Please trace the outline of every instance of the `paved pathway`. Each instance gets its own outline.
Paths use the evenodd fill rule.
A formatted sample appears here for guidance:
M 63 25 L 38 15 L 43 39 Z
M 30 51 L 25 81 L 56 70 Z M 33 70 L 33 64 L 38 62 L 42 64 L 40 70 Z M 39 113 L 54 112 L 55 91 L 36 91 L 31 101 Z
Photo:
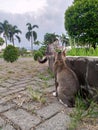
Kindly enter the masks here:
M 65 114 L 67 113 L 64 107 L 60 104 L 59 103 L 56 98 L 52 96 L 52 92 L 54 91 L 54 81 L 48 73 L 47 70 L 47 64 L 41 65 L 40 65 L 36 62 L 33 61 L 30 57 L 29 60 L 25 58 L 23 58 L 14 63 L 7 63 L 1 59 L 0 60 L 0 130 L 66 130 L 67 124 L 69 120 L 69 116 Z
M 17 62 L 13 63 L 7 63 L 1 59 L 0 60 L 0 130 L 67 130 L 68 124 L 70 120 L 68 114 L 71 110 L 72 109 L 66 108 L 65 108 L 57 101 L 56 97 L 53 97 L 52 93 L 54 90 L 54 79 L 49 75 L 48 70 L 47 64 L 41 64 L 41 66 L 38 62 L 34 62 L 32 58 L 20 58 Z M 87 130 L 91 130 L 89 129 L 84 129 Z

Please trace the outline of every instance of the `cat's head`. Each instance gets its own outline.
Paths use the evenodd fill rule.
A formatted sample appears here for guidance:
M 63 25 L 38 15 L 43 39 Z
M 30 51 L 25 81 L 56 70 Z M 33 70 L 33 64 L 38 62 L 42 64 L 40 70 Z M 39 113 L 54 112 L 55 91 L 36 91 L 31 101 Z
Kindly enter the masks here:
M 61 51 L 55 52 L 54 57 L 55 57 L 55 61 L 58 61 L 56 60 L 61 61 L 65 61 L 66 53 L 64 49 L 63 51 Z

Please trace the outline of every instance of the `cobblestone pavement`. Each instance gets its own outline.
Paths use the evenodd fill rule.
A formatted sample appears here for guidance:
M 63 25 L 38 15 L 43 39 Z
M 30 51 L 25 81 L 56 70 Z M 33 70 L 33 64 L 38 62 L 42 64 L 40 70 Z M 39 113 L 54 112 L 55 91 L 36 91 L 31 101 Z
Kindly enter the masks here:
M 8 63 L 0 59 L 0 130 L 66 130 L 66 125 L 69 120 L 69 118 L 65 111 L 64 107 L 60 104 L 59 103 L 56 98 L 52 96 L 52 92 L 54 91 L 54 81 L 48 73 L 47 64 L 41 65 L 37 62 L 33 61 L 33 59 L 31 58 L 20 58 L 17 62 L 13 63 Z
M 50 75 L 48 72 L 47 62 L 46 64 L 41 64 L 41 66 L 38 62 L 34 62 L 32 58 L 20 58 L 17 62 L 13 63 L 8 63 L 0 59 L 0 130 L 67 130 L 67 126 L 70 120 L 68 114 L 68 112 L 72 110 L 68 108 L 64 108 L 57 100 L 56 97 L 53 97 L 52 93 L 54 90 L 54 80 Z

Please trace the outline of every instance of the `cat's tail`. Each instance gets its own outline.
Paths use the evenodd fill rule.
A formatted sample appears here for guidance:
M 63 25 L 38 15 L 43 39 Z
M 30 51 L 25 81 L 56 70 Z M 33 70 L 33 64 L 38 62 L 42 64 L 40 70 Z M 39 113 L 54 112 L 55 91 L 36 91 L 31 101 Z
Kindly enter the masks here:
M 42 59 L 38 58 L 38 62 L 42 64 L 46 62 L 48 60 L 46 56 L 44 59 Z

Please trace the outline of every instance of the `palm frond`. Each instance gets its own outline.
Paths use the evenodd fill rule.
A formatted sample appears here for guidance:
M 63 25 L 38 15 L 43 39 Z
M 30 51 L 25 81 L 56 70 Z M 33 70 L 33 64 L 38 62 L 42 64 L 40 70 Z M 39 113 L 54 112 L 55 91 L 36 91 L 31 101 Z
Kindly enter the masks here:
M 31 31 L 32 30 L 32 26 L 31 23 L 27 23 L 26 26 L 28 26 L 28 30 Z
M 21 38 L 17 35 L 15 35 L 18 40 L 19 44 L 21 42 Z
M 28 41 L 30 41 L 30 40 L 31 35 L 32 37 L 31 32 L 27 32 L 25 36 Z
M 37 25 L 33 25 L 32 28 L 39 28 L 39 26 Z
M 33 36 L 35 42 L 37 38 L 37 33 L 34 31 L 33 32 Z

